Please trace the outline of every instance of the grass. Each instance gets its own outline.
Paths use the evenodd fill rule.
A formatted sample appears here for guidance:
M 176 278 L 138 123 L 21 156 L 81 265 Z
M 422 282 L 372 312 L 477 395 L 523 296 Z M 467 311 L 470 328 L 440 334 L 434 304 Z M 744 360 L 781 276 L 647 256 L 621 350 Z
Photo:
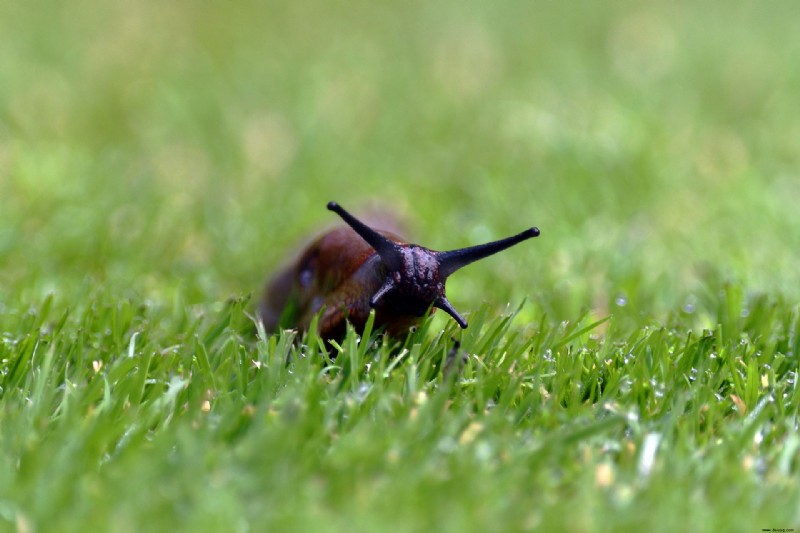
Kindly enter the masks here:
M 351 332 L 334 364 L 327 364 L 314 335 L 294 344 L 292 334 L 253 339 L 242 299 L 206 316 L 166 317 L 164 311 L 135 307 L 129 302 L 90 305 L 70 313 L 48 311 L 51 300 L 15 324 L 23 337 L 3 343 L 3 487 L 3 517 L 20 529 L 164 529 L 349 530 L 400 529 L 483 530 L 570 529 L 608 531 L 649 526 L 665 531 L 689 528 L 746 530 L 796 522 L 797 497 L 797 365 L 791 356 L 798 348 L 799 310 L 763 297 L 751 303 L 745 318 L 734 302 L 716 330 L 687 333 L 687 327 L 646 327 L 627 335 L 612 321 L 589 323 L 588 317 L 555 326 L 543 320 L 524 333 L 511 315 L 491 318 L 489 308 L 480 309 L 462 340 L 468 359 L 459 376 L 441 373 L 452 325 L 439 334 L 424 327 L 399 347 L 373 335 L 367 343 Z M 184 338 L 146 326 L 171 319 Z
M 800 527 L 800 439 L 797 434 L 800 342 L 800 234 L 796 96 L 800 86 L 793 4 L 659 5 L 636 3 L 598 5 L 442 3 L 242 3 L 238 6 L 82 1 L 72 5 L 44 1 L 0 4 L 0 272 L 0 530 L 393 531 L 478 531 L 759 530 Z M 390 343 L 375 332 L 349 333 L 332 362 L 313 335 L 258 333 L 251 316 L 266 273 L 283 263 L 303 239 L 336 221 L 323 207 L 329 199 L 355 210 L 387 204 L 405 220 L 411 240 L 439 249 L 471 245 L 538 225 L 543 236 L 456 274 L 448 284 L 449 298 L 470 320 L 465 332 L 438 314 L 402 342 Z M 468 358 L 458 375 L 442 371 L 455 338 Z

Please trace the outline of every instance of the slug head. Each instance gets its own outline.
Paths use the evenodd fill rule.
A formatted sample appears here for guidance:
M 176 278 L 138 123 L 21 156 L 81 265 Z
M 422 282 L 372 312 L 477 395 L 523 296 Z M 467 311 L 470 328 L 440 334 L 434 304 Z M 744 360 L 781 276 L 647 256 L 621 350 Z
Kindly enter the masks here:
M 476 246 L 444 252 L 434 251 L 418 245 L 396 243 L 373 230 L 354 217 L 335 202 L 328 202 L 327 208 L 336 213 L 371 246 L 376 250 L 387 272 L 386 277 L 382 285 L 369 301 L 370 306 L 374 308 L 380 302 L 401 313 L 422 317 L 431 306 L 441 309 L 451 316 L 462 328 L 467 328 L 467 321 L 452 307 L 445 294 L 445 281 L 452 273 L 473 262 L 492 255 L 540 234 L 539 230 L 533 227 L 508 238 Z

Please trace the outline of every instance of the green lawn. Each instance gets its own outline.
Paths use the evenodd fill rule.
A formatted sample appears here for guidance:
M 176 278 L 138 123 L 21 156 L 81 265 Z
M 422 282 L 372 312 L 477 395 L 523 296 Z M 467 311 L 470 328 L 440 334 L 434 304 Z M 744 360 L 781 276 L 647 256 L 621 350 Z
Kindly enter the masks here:
M 689 531 L 761 531 L 768 528 L 800 528 L 800 215 L 800 36 L 795 3 L 504 2 L 254 2 L 225 3 L 32 0 L 0 3 L 0 531 Z M 352 210 L 389 209 L 404 220 L 411 240 L 438 250 L 468 246 L 539 226 L 542 236 L 454 274 L 447 295 L 471 323 L 464 332 L 440 312 L 402 343 L 350 333 L 332 365 L 315 336 L 259 335 L 251 318 L 264 280 L 309 237 L 338 221 L 324 206 L 331 199 Z M 445 377 L 440 369 L 455 337 L 469 358 L 461 373 Z

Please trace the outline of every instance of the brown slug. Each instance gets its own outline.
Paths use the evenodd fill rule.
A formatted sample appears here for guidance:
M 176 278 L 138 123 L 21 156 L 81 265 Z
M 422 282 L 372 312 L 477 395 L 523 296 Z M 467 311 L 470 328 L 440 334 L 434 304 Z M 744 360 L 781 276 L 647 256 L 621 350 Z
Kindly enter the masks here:
M 343 338 L 348 320 L 358 331 L 362 330 L 372 308 L 376 311 L 375 328 L 384 327 L 388 334 L 395 337 L 404 336 L 432 307 L 444 310 L 464 329 L 468 322 L 452 307 L 445 294 L 445 281 L 452 273 L 473 262 L 494 254 L 540 234 L 537 228 L 533 227 L 511 237 L 472 247 L 442 252 L 407 243 L 392 232 L 370 228 L 334 202 L 329 202 L 326 207 L 340 216 L 348 224 L 331 230 L 313 241 L 301 254 L 297 261 L 277 274 L 268 282 L 259 310 L 266 332 L 274 332 L 281 328 L 296 328 L 303 331 L 307 330 L 316 314 L 323 310 L 318 323 L 319 335 L 326 340 Z

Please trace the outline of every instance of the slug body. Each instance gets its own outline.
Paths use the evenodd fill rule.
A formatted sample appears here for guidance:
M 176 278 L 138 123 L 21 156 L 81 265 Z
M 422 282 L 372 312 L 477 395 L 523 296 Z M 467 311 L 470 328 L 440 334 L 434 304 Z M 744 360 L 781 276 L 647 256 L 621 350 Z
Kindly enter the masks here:
M 308 329 L 314 316 L 322 310 L 318 325 L 320 336 L 326 339 L 339 339 L 344 336 L 347 320 L 358 330 L 362 330 L 372 308 L 376 310 L 375 327 L 384 327 L 389 336 L 401 337 L 423 317 L 431 307 L 440 308 L 454 318 L 463 329 L 468 323 L 451 305 L 445 296 L 445 281 L 450 274 L 472 262 L 496 253 L 539 234 L 538 228 L 531 228 L 509 238 L 468 248 L 444 252 L 439 252 L 406 242 L 393 232 L 369 228 L 334 202 L 329 202 L 328 209 L 337 213 L 348 225 L 336 228 L 319 237 L 304 250 L 296 262 L 280 272 L 268 282 L 259 310 L 266 331 L 273 332 L 281 328 Z

